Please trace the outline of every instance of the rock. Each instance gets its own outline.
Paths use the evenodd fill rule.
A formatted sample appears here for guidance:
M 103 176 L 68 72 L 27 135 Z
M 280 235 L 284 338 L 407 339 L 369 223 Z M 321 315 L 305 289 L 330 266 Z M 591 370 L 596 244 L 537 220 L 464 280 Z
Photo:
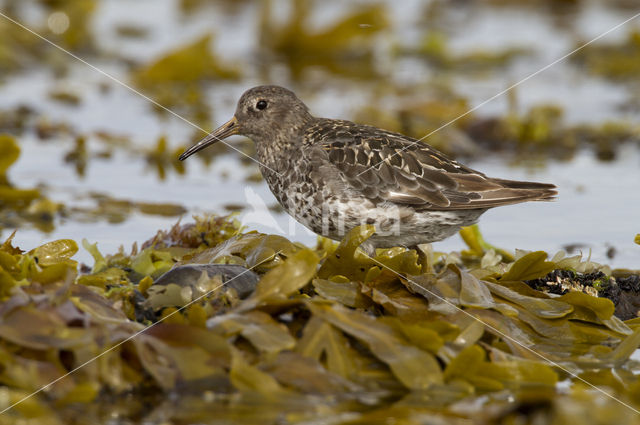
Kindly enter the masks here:
M 181 307 L 207 293 L 217 291 L 224 294 L 230 290 L 235 291 L 236 297 L 240 299 L 246 298 L 253 292 L 260 277 L 252 271 L 240 265 L 216 264 L 188 264 L 175 267 L 158 278 L 148 290 L 147 306 L 156 309 L 169 306 Z M 209 279 L 202 279 L 204 272 Z M 218 276 L 222 281 L 212 280 Z

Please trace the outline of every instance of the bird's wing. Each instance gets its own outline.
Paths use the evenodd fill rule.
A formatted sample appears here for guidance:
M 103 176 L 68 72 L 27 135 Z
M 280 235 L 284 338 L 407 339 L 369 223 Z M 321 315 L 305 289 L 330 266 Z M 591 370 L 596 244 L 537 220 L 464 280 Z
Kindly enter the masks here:
M 316 149 L 321 149 L 332 166 L 336 168 L 350 188 L 375 201 L 387 201 L 427 209 L 437 210 L 486 208 L 537 199 L 548 200 L 555 195 L 554 186 L 549 184 L 513 181 L 490 178 L 449 158 L 422 142 L 394 133 L 367 126 L 354 124 L 347 121 L 335 121 L 335 126 L 324 124 L 314 135 Z

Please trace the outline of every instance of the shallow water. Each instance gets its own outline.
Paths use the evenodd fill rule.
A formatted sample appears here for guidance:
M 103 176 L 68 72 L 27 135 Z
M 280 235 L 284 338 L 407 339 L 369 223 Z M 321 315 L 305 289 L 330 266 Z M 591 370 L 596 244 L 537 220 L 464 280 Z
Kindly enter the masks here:
M 582 251 L 594 260 L 618 267 L 639 267 L 640 247 L 632 242 L 639 230 L 640 202 L 638 191 L 640 156 L 637 146 L 626 146 L 612 163 L 599 162 L 590 151 L 583 151 L 567 162 L 548 160 L 543 168 L 527 163 L 510 166 L 508 157 L 499 155 L 466 162 L 492 176 L 553 182 L 560 187 L 558 202 L 525 204 L 492 210 L 482 217 L 480 227 L 488 241 L 500 247 L 555 251 L 569 244 L 582 244 Z M 85 176 L 80 179 L 62 157 L 72 146 L 71 139 L 40 141 L 30 133 L 20 138 L 22 155 L 8 175 L 20 188 L 45 184 L 47 197 L 70 206 L 92 204 L 89 193 L 98 192 L 120 199 L 183 204 L 188 210 L 182 222 L 201 211 L 224 213 L 226 204 L 238 204 L 250 206 L 240 217 L 249 228 L 282 234 L 312 244 L 316 237 L 283 214 L 272 215 L 260 207 L 276 202 L 264 183 L 245 183 L 244 177 L 257 171 L 254 167 L 240 167 L 237 153 L 218 157 L 209 168 L 196 158 L 187 161 L 187 173 L 182 176 L 170 171 L 163 182 L 142 157 L 117 148 L 110 159 L 91 159 Z M 216 4 L 206 5 L 199 13 L 182 16 L 175 1 L 115 1 L 100 2 L 93 24 L 100 48 L 143 61 L 153 58 L 215 28 L 214 50 L 227 61 L 247 64 L 242 81 L 211 84 L 206 88 L 215 124 L 230 118 L 238 95 L 248 87 L 263 81 L 253 65 L 257 39 L 258 5 L 252 4 L 237 8 Z M 519 7 L 495 7 L 477 4 L 466 8 L 445 7 L 441 24 L 448 28 L 450 48 L 459 53 L 481 48 L 488 50 L 514 46 L 533 50 L 504 69 L 473 75 L 454 73 L 437 77 L 452 81 L 457 91 L 470 99 L 472 106 L 477 105 L 571 50 L 577 40 L 595 36 L 633 14 L 625 9 L 605 8 L 598 2 L 585 2 L 584 6 L 569 12 L 562 25 L 541 12 Z M 37 69 L 6 78 L 0 89 L 0 109 L 27 103 L 54 122 L 67 121 L 79 132 L 105 131 L 128 136 L 135 147 L 150 149 L 163 134 L 171 147 L 186 144 L 195 129 L 179 119 L 161 117 L 153 113 L 145 99 L 70 58 L 70 74 L 58 81 L 47 70 Z M 628 87 L 586 75 L 565 61 L 519 86 L 514 100 L 519 111 L 544 102 L 563 106 L 567 123 L 597 123 L 612 119 L 640 124 L 637 112 L 620 110 L 622 105 L 635 95 Z M 177 218 L 134 213 L 118 224 L 60 220 L 51 234 L 27 228 L 18 230 L 16 241 L 22 248 L 29 249 L 45 241 L 65 237 L 94 240 L 105 254 L 150 238 L 156 230 L 169 228 Z M 318 77 L 295 84 L 275 66 L 271 78 L 273 82 L 294 86 L 316 115 L 345 118 L 353 117 L 358 109 L 373 102 L 369 92 L 378 82 L 353 83 L 345 80 Z M 425 3 L 414 1 L 399 7 L 388 1 L 394 36 L 409 45 L 419 43 L 424 27 Z M 397 68 L 389 61 L 390 41 L 382 38 L 377 54 L 380 66 L 402 85 L 427 82 L 435 75 L 424 63 L 414 60 L 399 61 Z M 311 26 L 321 28 L 349 8 L 338 2 L 328 2 L 316 7 Z M 51 87 L 64 87 L 82 95 L 80 107 L 65 106 L 46 97 Z M 147 38 L 126 40 L 116 35 L 113 26 L 124 23 L 138 25 L 148 30 Z M 127 70 L 122 64 L 105 58 L 91 62 L 123 81 L 128 81 Z M 505 95 L 479 108 L 477 115 L 504 114 L 510 106 Z M 439 250 L 460 249 L 463 245 L 457 236 L 434 246 Z M 290 8 L 286 1 L 273 2 L 280 20 Z M 628 27 L 608 35 L 605 40 L 623 39 Z M 88 150 L 96 153 L 104 147 L 89 137 Z M 89 254 L 81 251 L 76 258 L 90 262 Z M 611 246 L 617 251 L 611 259 L 606 254 Z M 105 94 L 99 86 L 105 83 L 110 87 Z M 2 229 L 2 237 L 7 237 L 11 229 Z
M 597 160 L 591 152 L 581 152 L 571 163 L 551 162 L 543 169 L 527 169 L 510 167 L 500 158 L 470 162 L 470 166 L 504 178 L 515 179 L 528 179 L 555 183 L 560 188 L 557 202 L 528 203 L 490 210 L 480 219 L 480 227 L 487 241 L 501 247 L 554 252 L 568 245 L 579 244 L 582 252 L 596 261 L 619 267 L 636 267 L 640 253 L 640 246 L 633 243 L 640 210 L 637 199 L 632 196 L 637 190 L 638 180 L 633 178 L 640 165 L 640 154 L 637 148 L 629 146 L 615 163 L 604 163 Z M 22 158 L 12 171 L 12 177 L 28 186 L 39 183 L 38 170 L 48 166 L 52 197 L 69 205 L 80 202 L 75 196 L 94 190 L 122 199 L 156 202 L 175 202 L 185 205 L 189 212 L 181 219 L 188 222 L 191 214 L 207 211 L 226 213 L 224 206 L 230 204 L 246 205 L 247 209 L 239 214 L 239 218 L 248 228 L 283 235 L 302 242 L 314 244 L 316 237 L 284 213 L 274 214 L 267 208 L 277 202 L 264 183 L 245 184 L 243 175 L 248 171 L 238 167 L 236 155 L 226 155 L 218 160 L 208 169 L 195 160 L 183 177 L 171 173 L 163 183 L 138 163 L 127 161 L 126 155 L 118 154 L 113 160 L 94 162 L 83 180 L 76 180 L 70 167 L 52 167 L 48 158 L 55 157 L 58 149 L 34 141 L 26 145 L 27 149 L 40 150 L 41 160 Z M 37 246 L 41 241 L 78 235 L 96 241 L 103 252 L 114 252 L 122 243 L 127 249 L 136 241 L 141 242 L 152 236 L 159 229 L 167 229 L 176 222 L 175 218 L 134 214 L 120 224 L 63 222 L 50 234 L 46 235 L 34 230 L 20 230 L 15 239 L 21 247 Z M 438 250 L 462 249 L 465 245 L 455 236 L 434 246 Z M 613 258 L 607 258 L 606 253 L 611 246 L 617 250 Z M 81 251 L 78 258 L 89 262 L 89 254 Z M 114 162 L 119 173 L 113 174 Z M 226 178 L 221 177 L 220 172 L 228 174 Z

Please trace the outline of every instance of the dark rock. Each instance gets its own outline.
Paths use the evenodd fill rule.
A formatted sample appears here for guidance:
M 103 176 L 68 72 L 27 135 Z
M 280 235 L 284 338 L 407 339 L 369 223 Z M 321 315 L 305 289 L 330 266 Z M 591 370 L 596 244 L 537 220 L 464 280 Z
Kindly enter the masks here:
M 601 271 L 589 273 L 579 273 L 569 270 L 555 270 L 541 278 L 524 282 L 532 288 L 547 293 L 562 295 L 568 292 L 577 290 L 609 299 L 615 304 L 615 316 L 623 320 L 627 320 L 637 317 L 640 310 L 640 275 L 632 275 L 622 278 L 610 278 Z
M 622 320 L 626 320 L 638 317 L 640 309 L 640 275 L 632 275 L 624 278 L 618 278 L 610 285 L 605 288 L 599 295 L 612 300 L 615 305 L 615 315 Z
M 203 271 L 211 278 L 215 276 L 220 276 L 226 288 L 233 288 L 237 293 L 239 298 L 243 299 L 249 296 L 253 291 L 260 278 L 256 273 L 240 265 L 222 264 L 188 264 L 175 267 L 165 273 L 156 280 L 153 286 L 164 285 L 172 283 L 182 286 L 195 286 L 201 276 Z

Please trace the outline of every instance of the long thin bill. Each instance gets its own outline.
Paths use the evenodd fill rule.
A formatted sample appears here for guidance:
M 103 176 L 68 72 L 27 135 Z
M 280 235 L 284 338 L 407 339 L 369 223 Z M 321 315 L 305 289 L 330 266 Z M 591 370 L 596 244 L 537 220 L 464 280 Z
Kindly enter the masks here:
M 234 117 L 219 127 L 204 138 L 189 148 L 180 155 L 179 160 L 182 161 L 197 152 L 209 146 L 230 136 L 238 133 L 239 129 L 236 117 Z

